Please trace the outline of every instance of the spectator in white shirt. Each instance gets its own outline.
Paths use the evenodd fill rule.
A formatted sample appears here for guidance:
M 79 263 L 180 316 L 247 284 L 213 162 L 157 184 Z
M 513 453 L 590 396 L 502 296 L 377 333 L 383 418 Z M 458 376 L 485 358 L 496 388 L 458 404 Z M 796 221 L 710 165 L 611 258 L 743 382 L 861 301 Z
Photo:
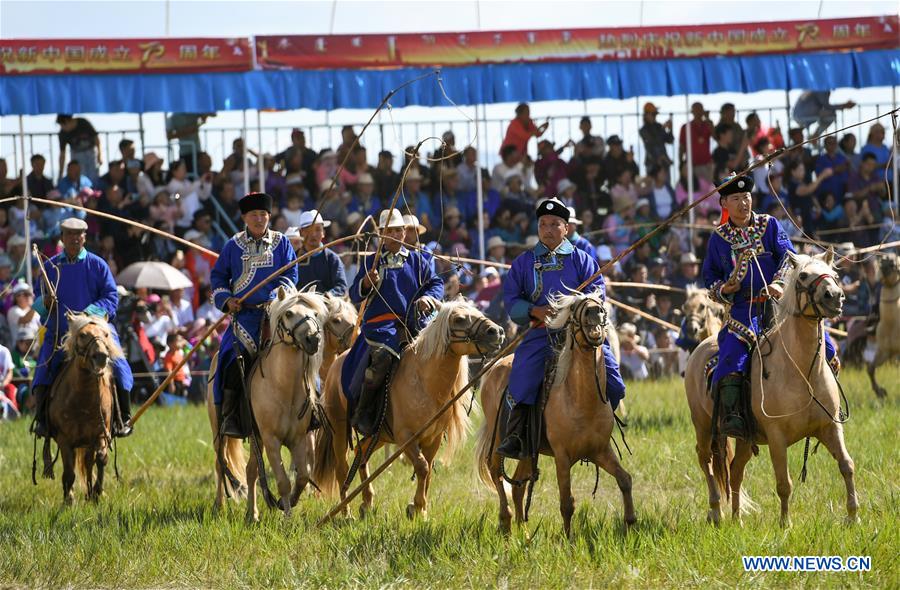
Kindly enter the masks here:
M 628 376 L 635 380 L 646 380 L 649 376 L 649 371 L 647 363 L 650 358 L 650 354 L 647 348 L 640 344 L 640 337 L 634 324 L 625 321 L 619 328 L 618 333 L 619 333 L 621 357 L 620 364 L 625 370 L 623 375 Z
M 27 283 L 23 281 L 19 281 L 13 288 L 12 292 L 15 304 L 7 311 L 7 321 L 10 331 L 14 334 L 23 328 L 29 328 L 36 332 L 40 327 L 40 319 L 38 315 L 32 307 L 34 300 L 34 295 L 31 286 Z
M 189 326 L 194 322 L 195 316 L 191 301 L 184 297 L 184 289 L 175 289 L 170 292 L 171 307 L 177 323 L 177 327 L 185 327 Z
M 524 168 L 522 162 L 522 155 L 515 146 L 507 145 L 502 148 L 500 153 L 502 161 L 493 168 L 491 178 L 491 188 L 499 192 L 505 187 L 506 179 L 510 172 L 514 170 L 524 174 Z

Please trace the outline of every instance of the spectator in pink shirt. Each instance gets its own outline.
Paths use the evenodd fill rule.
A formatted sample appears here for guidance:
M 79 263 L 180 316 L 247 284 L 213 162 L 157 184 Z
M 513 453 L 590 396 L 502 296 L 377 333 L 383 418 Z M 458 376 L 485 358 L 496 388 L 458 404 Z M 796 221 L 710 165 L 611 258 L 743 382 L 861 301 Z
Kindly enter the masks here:
M 520 103 L 515 110 L 516 116 L 510 123 L 507 129 L 505 137 L 501 145 L 501 149 L 507 145 L 512 145 L 516 147 L 520 154 L 527 154 L 527 146 L 531 137 L 541 137 L 545 132 L 549 125 L 549 120 L 544 122 L 540 126 L 536 126 L 530 115 L 530 107 L 525 103 Z
M 694 102 L 691 107 L 692 119 L 690 123 L 691 147 L 691 159 L 695 174 L 711 182 L 713 168 L 711 148 L 711 140 L 713 133 L 713 126 L 709 118 L 709 114 L 700 102 Z M 679 137 L 679 162 L 687 162 L 687 125 L 682 125 Z

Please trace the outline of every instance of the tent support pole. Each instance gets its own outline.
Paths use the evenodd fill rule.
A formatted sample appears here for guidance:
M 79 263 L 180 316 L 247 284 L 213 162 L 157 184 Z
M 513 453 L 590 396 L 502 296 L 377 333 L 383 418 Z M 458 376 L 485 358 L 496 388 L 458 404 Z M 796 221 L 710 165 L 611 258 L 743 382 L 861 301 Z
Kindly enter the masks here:
M 265 192 L 265 164 L 263 156 L 263 146 L 261 124 L 261 111 L 257 108 L 257 122 L 258 148 L 259 192 Z
M 481 160 L 485 155 L 481 147 L 481 133 L 479 129 L 479 123 L 480 119 L 478 106 L 476 103 L 475 108 L 475 120 L 476 148 L 478 155 L 476 162 L 476 175 L 477 215 L 479 239 L 479 258 L 484 261 L 485 257 L 485 245 L 484 206 L 483 181 L 481 173 Z M 486 115 L 486 108 L 482 104 L 482 113 Z M 480 270 L 484 271 L 484 265 L 482 265 Z
M 900 139 L 895 132 L 891 139 L 893 143 L 890 153 L 894 160 L 891 164 L 893 171 L 893 197 L 895 212 L 900 208 L 900 180 L 900 165 L 898 165 L 897 149 Z M 892 86 L 892 109 L 897 109 L 897 86 Z M 899 129 L 896 133 L 900 133 Z
M 244 196 L 250 192 L 249 163 L 248 159 L 247 134 L 247 112 L 245 108 L 242 112 L 243 119 L 242 120 L 242 129 L 241 136 L 243 147 L 242 157 L 243 161 L 242 165 L 243 169 L 243 178 Z
M 694 200 L 694 176 L 692 156 L 692 138 L 691 129 L 692 115 L 690 107 L 689 95 L 685 94 L 686 115 L 687 121 L 685 125 L 686 133 L 685 139 L 686 141 L 686 155 L 687 173 L 688 205 L 692 204 Z M 695 211 L 692 207 L 689 212 L 689 232 L 690 252 L 694 251 L 693 241 L 694 237 Z
M 26 280 L 28 285 L 32 285 L 32 255 L 31 246 L 29 206 L 26 166 L 24 134 L 24 117 L 20 113 L 19 118 L 19 131 L 20 149 L 22 156 L 21 178 L 22 186 L 22 192 L 24 203 L 24 221 L 25 253 L 24 258 L 25 262 Z
M 139 135 L 141 147 L 140 153 L 141 157 L 137 159 L 143 161 L 143 154 L 145 150 L 145 130 L 144 125 L 143 114 L 142 112 L 138 114 L 139 130 Z

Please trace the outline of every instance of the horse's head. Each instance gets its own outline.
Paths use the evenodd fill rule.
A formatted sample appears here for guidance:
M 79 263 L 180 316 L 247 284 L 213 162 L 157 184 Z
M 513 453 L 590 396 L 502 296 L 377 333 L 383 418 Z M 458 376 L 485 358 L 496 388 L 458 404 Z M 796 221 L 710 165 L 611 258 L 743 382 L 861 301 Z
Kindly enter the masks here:
M 273 331 L 281 340 L 298 348 L 308 355 L 313 356 L 318 352 L 322 338 L 321 326 L 326 313 L 324 301 L 321 296 L 313 292 L 301 291 L 283 286 L 278 289 L 276 298 L 271 302 L 269 310 Z
M 895 254 L 888 254 L 890 255 L 883 256 L 880 261 L 880 269 L 883 285 L 889 288 L 896 286 L 900 280 L 900 258 Z
M 330 295 L 324 295 L 327 308 L 327 314 L 324 327 L 326 342 L 338 355 L 350 348 L 354 336 L 356 332 L 357 312 L 355 308 L 347 299 Z
M 710 300 L 705 289 L 690 287 L 687 290 L 686 300 L 682 307 L 684 318 L 684 331 L 687 338 L 698 343 L 715 332 L 719 326 L 711 326 L 712 323 L 716 323 L 724 311 L 722 306 Z
M 784 294 L 779 305 L 779 319 L 788 313 L 818 320 L 837 317 L 841 315 L 845 298 L 838 276 L 833 266 L 834 250 L 830 248 L 826 252 L 813 256 L 789 253 L 789 263 L 792 269 L 787 278 Z
M 549 302 L 554 314 L 547 320 L 546 324 L 549 329 L 561 329 L 568 326 L 576 343 L 583 348 L 595 348 L 601 345 L 605 339 L 608 325 L 608 318 L 602 297 L 598 290 L 588 294 L 575 292 L 569 295 L 559 294 L 551 297 Z
M 82 313 L 67 312 L 67 318 L 69 325 L 69 329 L 61 344 L 66 353 L 67 358 L 76 362 L 80 368 L 88 371 L 97 376 L 102 375 L 110 365 L 110 361 L 122 357 L 122 351 L 113 339 L 105 317 L 92 316 Z
M 490 356 L 496 353 L 502 347 L 505 337 L 502 328 L 488 318 L 469 301 L 461 298 L 456 300 L 442 303 L 432 300 L 432 305 L 438 309 L 437 315 L 419 334 L 413 344 L 417 351 L 426 358 L 449 351 L 459 356 L 470 355 Z

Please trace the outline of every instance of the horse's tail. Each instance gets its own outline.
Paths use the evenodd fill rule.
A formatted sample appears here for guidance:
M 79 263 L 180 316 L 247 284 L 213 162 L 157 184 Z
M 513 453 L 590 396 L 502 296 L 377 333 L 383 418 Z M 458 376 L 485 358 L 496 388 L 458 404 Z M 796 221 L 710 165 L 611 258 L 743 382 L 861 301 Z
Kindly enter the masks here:
M 313 480 L 324 495 L 332 497 L 337 494 L 339 484 L 336 471 L 336 457 L 333 446 L 334 436 L 333 430 L 326 425 L 316 430 L 315 451 L 315 458 L 313 470 Z
M 734 454 L 733 449 L 726 436 L 722 435 L 712 440 L 712 465 L 714 477 L 721 499 L 726 502 L 730 500 L 730 465 Z
M 446 442 L 443 460 L 446 464 L 465 441 L 470 429 L 470 422 L 466 406 L 467 394 L 459 397 L 449 410 L 449 424 L 446 430 Z M 457 381 L 453 390 L 456 394 L 468 384 L 468 362 L 466 357 L 462 356 Z M 470 400 L 474 404 L 474 397 Z M 474 390 L 470 395 L 474 396 Z
M 223 457 L 225 465 L 237 481 L 239 485 L 234 490 L 236 497 L 243 497 L 246 493 L 247 488 L 246 475 L 246 470 L 247 460 L 244 454 L 243 445 L 241 440 L 225 436 L 221 436 L 224 445 L 223 452 Z M 225 479 L 229 482 L 229 477 Z
M 492 476 L 490 472 L 491 448 L 494 436 L 494 428 L 492 422 L 492 415 L 489 415 L 489 409 L 485 407 L 485 417 L 478 431 L 477 436 L 475 453 L 476 457 L 476 471 L 479 479 L 491 490 L 495 490 L 495 484 Z
M 86 488 L 90 478 L 86 457 L 87 452 L 87 448 L 77 448 L 74 450 L 75 460 L 75 471 L 81 478 L 82 483 Z

